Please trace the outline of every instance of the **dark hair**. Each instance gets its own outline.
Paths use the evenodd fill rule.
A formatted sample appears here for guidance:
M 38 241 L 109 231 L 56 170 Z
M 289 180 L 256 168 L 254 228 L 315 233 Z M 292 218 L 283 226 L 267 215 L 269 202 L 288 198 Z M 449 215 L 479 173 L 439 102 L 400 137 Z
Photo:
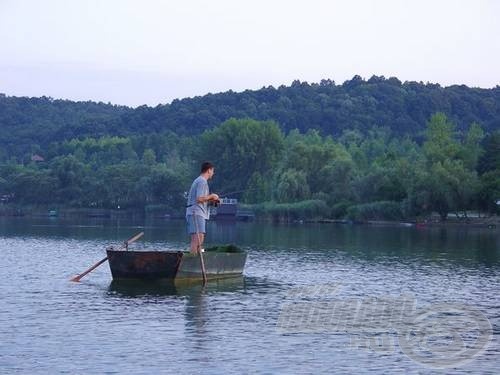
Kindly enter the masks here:
M 203 162 L 201 166 L 201 173 L 205 173 L 207 171 L 212 168 L 214 168 L 214 165 L 211 163 L 207 161 L 205 162 Z

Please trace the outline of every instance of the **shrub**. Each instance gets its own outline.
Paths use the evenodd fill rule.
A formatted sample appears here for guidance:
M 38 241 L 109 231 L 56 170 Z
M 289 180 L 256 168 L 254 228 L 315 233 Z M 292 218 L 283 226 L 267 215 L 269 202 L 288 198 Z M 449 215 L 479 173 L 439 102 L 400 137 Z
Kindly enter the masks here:
M 342 201 L 333 205 L 331 212 L 331 216 L 336 219 L 338 219 L 346 217 L 349 208 L 352 204 L 351 202 L 347 201 Z
M 352 206 L 347 209 L 347 217 L 352 220 L 400 220 L 404 218 L 400 203 L 393 201 L 377 201 L 379 202 L 374 202 L 356 205 Z

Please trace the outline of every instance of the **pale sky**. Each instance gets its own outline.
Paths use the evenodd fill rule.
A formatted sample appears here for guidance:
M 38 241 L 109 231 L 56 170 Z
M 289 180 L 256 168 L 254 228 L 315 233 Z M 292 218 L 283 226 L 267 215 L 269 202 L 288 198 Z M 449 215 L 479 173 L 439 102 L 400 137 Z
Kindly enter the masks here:
M 290 85 L 293 80 L 316 82 L 329 78 L 339 84 L 358 74 L 367 79 L 374 75 L 395 76 L 403 81 L 407 80 L 439 83 L 444 86 L 455 84 L 489 88 L 500 84 L 500 1 L 492 0 L 324 0 L 246 0 L 0 0 L 0 93 L 16 96 L 50 96 L 54 98 L 101 101 L 132 106 L 166 104 L 177 98 L 189 97 L 230 90 L 258 89 L 264 86 Z

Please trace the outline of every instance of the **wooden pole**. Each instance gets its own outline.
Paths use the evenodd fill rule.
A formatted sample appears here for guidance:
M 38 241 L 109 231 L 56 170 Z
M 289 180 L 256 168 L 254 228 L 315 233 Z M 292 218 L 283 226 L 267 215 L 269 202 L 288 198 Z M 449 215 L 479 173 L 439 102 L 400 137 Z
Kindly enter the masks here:
M 203 255 L 201 251 L 201 239 L 197 224 L 194 213 L 192 217 L 195 224 L 195 228 L 198 239 L 198 244 L 197 248 L 200 259 L 201 270 L 203 279 L 203 282 L 204 286 L 207 282 L 207 279 Z

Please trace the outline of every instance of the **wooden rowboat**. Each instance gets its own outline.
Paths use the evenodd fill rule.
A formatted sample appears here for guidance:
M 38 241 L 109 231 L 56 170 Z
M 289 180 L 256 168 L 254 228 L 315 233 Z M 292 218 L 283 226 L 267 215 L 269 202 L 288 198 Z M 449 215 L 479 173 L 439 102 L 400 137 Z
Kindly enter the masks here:
M 113 280 L 188 280 L 203 279 L 199 255 L 181 251 L 135 251 L 117 250 L 110 248 L 106 251 Z M 247 253 L 233 246 L 223 246 L 205 249 L 203 257 L 207 279 L 218 279 L 238 276 L 242 275 L 246 261 Z

